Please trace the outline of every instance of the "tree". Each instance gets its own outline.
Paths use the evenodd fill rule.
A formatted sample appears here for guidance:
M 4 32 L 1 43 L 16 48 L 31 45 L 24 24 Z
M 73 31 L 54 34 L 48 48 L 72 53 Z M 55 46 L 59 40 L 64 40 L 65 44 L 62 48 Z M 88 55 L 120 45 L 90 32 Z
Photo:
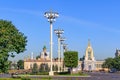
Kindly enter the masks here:
M 25 47 L 27 42 L 26 38 L 27 39 L 25 35 L 24 37 L 24 34 L 20 32 L 19 31 L 12 23 L 11 21 L 4 20 L 0 20 L 0 72 L 7 72 L 9 64 L 8 58 L 9 56 L 14 57 L 13 54 L 14 52 L 14 54 L 17 53 L 18 54 L 25 51 Z
M 113 68 L 114 60 L 113 58 L 109 58 L 105 59 L 105 61 L 102 66 L 104 68 L 109 68 L 109 69 Z
M 120 56 L 113 58 L 109 58 L 105 59 L 105 61 L 102 66 L 104 68 L 115 69 L 120 71 Z
M 70 73 L 73 67 L 77 67 L 78 65 L 78 52 L 74 51 L 66 51 L 68 52 L 64 52 L 64 60 L 65 66 L 70 68 Z
M 42 72 L 48 72 L 49 70 L 48 64 L 42 63 L 39 68 L 39 71 Z
M 82 58 L 80 58 L 81 63 L 82 61 L 81 67 L 82 72 L 84 68 L 84 63 L 85 57 L 84 54 Z
M 116 69 L 120 71 L 120 56 L 116 57 L 114 59 L 113 67 Z
M 84 54 L 82 58 L 80 58 L 80 61 L 84 61 L 85 57 Z
M 53 64 L 52 67 L 53 71 L 55 71 L 55 66 Z
M 24 61 L 23 60 L 19 60 L 17 63 L 18 70 L 19 69 L 24 69 Z
M 35 62 L 33 65 L 32 72 L 33 74 L 37 74 L 38 72 L 38 66 Z
M 57 65 L 53 65 L 53 67 L 52 65 L 53 71 L 58 71 L 58 66 Z
M 36 56 L 37 61 L 40 57 L 39 54 L 38 56 Z
M 45 71 L 48 72 L 49 72 L 50 69 L 49 68 L 48 64 L 45 64 Z

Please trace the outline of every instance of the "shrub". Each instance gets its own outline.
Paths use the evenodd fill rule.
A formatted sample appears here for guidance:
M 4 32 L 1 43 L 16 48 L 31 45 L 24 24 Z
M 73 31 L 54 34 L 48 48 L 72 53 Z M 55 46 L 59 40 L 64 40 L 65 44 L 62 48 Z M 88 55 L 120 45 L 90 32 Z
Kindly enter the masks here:
M 71 73 L 68 72 L 54 72 L 55 75 L 67 75 Z
M 78 71 L 79 75 L 83 75 L 83 72 L 80 71 L 79 73 Z
M 41 72 L 37 73 L 36 74 L 34 73 L 29 74 L 31 75 L 49 75 L 49 72 Z
M 49 75 L 49 72 L 39 72 L 38 75 Z

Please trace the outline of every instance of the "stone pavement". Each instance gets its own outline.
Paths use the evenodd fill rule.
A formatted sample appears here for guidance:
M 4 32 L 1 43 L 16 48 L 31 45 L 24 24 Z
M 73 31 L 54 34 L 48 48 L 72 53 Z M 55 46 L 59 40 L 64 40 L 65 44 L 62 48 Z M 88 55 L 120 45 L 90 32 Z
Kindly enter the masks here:
M 10 78 L 12 76 L 9 74 L 0 74 L 0 78 Z
M 53 78 L 49 80 L 120 80 L 120 74 L 114 73 L 103 73 L 97 72 L 93 72 L 91 73 L 87 73 L 91 76 L 86 77 L 82 76 L 84 77 L 78 76 L 74 77 L 76 76 L 50 76 Z M 36 80 L 40 80 L 44 77 L 51 77 L 49 76 L 45 75 L 47 76 L 43 75 L 44 76 L 40 75 L 42 76 L 31 76 L 31 78 L 34 78 Z M 11 75 L 7 74 L 0 74 L 0 78 L 5 77 L 11 77 Z
M 120 80 L 120 74 L 112 73 L 102 73 L 96 72 L 98 73 L 87 73 L 91 76 L 86 77 L 76 76 L 78 77 L 72 76 L 52 76 L 52 79 L 50 80 Z M 40 80 L 43 78 L 39 76 L 40 77 L 31 77 L 36 79 L 34 80 Z

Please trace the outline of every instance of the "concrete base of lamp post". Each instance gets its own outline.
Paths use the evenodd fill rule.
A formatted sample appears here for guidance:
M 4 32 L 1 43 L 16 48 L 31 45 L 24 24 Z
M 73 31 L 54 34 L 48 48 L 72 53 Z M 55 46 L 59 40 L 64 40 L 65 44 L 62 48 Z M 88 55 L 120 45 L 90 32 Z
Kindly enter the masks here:
M 53 76 L 54 74 L 53 70 L 52 72 L 51 70 L 49 73 L 50 76 Z

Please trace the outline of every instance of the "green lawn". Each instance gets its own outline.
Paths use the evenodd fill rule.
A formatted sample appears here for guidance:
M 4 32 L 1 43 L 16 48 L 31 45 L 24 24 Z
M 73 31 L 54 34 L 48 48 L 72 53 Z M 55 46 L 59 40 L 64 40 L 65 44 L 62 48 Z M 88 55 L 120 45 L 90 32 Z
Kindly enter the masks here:
M 22 80 L 19 78 L 20 79 L 14 78 L 0 78 L 0 80 Z

